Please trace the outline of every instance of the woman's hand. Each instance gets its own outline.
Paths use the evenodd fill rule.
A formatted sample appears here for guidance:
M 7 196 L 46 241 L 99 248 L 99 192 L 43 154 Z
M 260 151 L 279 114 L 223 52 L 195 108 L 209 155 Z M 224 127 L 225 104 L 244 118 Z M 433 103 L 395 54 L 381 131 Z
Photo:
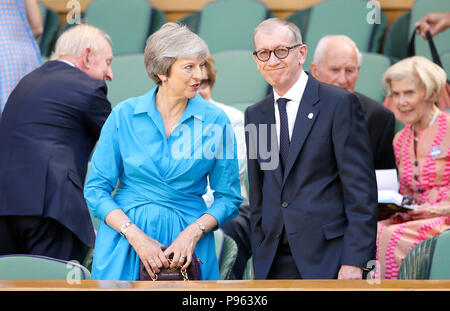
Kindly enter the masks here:
M 434 205 L 424 204 L 422 206 L 414 210 L 408 211 L 408 215 L 410 215 L 411 219 L 414 220 L 424 219 L 442 216 L 445 216 L 445 209 L 440 209 L 438 205 Z
M 164 252 L 165 257 L 168 258 L 172 257 L 172 261 L 169 268 L 174 268 L 181 267 L 182 270 L 185 270 L 190 264 L 192 260 L 192 255 L 195 249 L 197 242 L 199 241 L 203 234 L 199 227 L 195 222 L 184 229 L 173 242 Z
M 166 257 L 161 248 L 163 245 L 158 241 L 153 239 L 147 235 L 142 231 L 135 225 L 131 225 L 126 233 L 126 237 L 132 246 L 143 263 L 145 267 L 151 278 L 155 278 L 155 274 L 159 273 L 162 267 L 169 268 L 169 263 Z

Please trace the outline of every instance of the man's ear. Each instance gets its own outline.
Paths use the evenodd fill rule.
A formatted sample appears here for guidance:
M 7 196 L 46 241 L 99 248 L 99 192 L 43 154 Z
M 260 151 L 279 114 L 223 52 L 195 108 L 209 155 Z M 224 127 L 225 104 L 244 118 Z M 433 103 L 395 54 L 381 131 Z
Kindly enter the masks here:
M 307 54 L 308 50 L 307 45 L 303 44 L 299 47 L 299 61 L 302 66 L 305 62 L 307 57 Z
M 310 71 L 313 77 L 316 78 L 317 78 L 317 64 L 313 62 L 311 62 L 310 65 Z
M 83 66 L 89 69 L 90 65 L 90 59 L 92 52 L 91 54 L 91 49 L 88 47 L 87 47 L 83 50 L 82 55 L 82 62 Z

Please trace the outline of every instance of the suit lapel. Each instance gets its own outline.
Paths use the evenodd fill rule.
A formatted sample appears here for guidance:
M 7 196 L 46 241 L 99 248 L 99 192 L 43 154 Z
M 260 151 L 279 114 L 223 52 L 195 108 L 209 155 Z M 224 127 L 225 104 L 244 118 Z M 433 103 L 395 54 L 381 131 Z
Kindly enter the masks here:
M 265 134 L 267 137 L 267 147 L 273 149 L 271 148 L 275 149 L 269 153 L 275 156 L 278 164 L 280 160 L 279 157 L 279 150 L 277 136 L 272 137 L 271 132 L 271 126 L 275 127 L 275 118 L 274 99 L 273 92 L 267 98 L 262 108 L 262 121 L 260 124 L 267 124 L 267 131 Z M 275 170 L 272 170 L 280 186 L 282 183 L 282 173 L 280 165 L 277 165 Z M 274 161 L 274 158 L 269 160 Z
M 314 105 L 319 101 L 318 90 L 319 85 L 317 81 L 309 75 L 307 84 L 302 97 L 297 114 L 292 135 L 288 158 L 287 159 L 282 186 L 283 186 L 296 160 L 313 125 L 319 114 L 319 108 Z

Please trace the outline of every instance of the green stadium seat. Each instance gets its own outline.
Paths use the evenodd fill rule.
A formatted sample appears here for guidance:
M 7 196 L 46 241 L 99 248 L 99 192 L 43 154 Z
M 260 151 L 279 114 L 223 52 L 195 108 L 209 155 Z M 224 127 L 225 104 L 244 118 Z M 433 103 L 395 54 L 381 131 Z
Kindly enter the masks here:
M 432 259 L 430 271 L 430 275 L 429 280 L 450 280 L 450 230 L 446 230 L 440 234 L 437 240 L 434 251 Z
M 59 259 L 35 255 L 16 254 L 12 255 L 8 255 L 0 256 L 0 280 L 65 280 L 69 281 L 88 280 L 90 279 L 90 271 L 85 267 L 73 261 L 67 261 Z
M 308 47 L 308 52 L 306 61 L 304 65 L 304 70 L 309 70 L 309 65 L 313 57 L 315 48 L 318 42 L 323 36 L 331 34 L 343 34 L 349 36 L 356 44 L 361 52 L 378 52 L 381 40 L 386 24 L 386 19 L 380 8 L 379 12 L 380 16 L 379 23 L 368 23 L 371 21 L 373 8 L 368 7 L 368 2 L 363 0 L 329 0 L 320 2 L 312 7 L 307 28 L 303 36 L 303 41 Z
M 309 22 L 310 14 L 312 8 L 310 7 L 305 9 L 299 10 L 294 12 L 286 18 L 286 20 L 293 23 L 297 25 L 301 31 L 302 35 L 306 33 L 307 27 Z
M 231 237 L 224 233 L 222 229 L 219 228 L 213 232 L 215 241 L 216 251 L 216 255 L 219 262 L 219 274 L 220 280 L 228 280 L 237 257 L 238 249 L 236 242 Z
M 219 0 L 210 2 L 203 7 L 198 24 L 198 34 L 208 45 L 211 54 L 226 50 L 235 49 L 253 49 L 253 31 L 257 25 L 269 16 L 269 12 L 266 6 L 263 2 L 252 0 Z
M 395 120 L 395 124 L 394 131 L 396 133 L 403 129 L 405 126 L 403 122 L 396 118 Z
M 407 57 L 408 40 L 409 26 L 411 16 L 411 12 L 407 12 L 395 20 L 390 26 L 387 32 L 383 48 L 383 54 L 391 58 L 394 63 L 406 57 Z
M 415 28 L 415 23 L 428 13 L 433 12 L 450 12 L 450 0 L 416 0 L 414 4 L 411 9 L 411 19 L 409 25 L 409 39 L 413 35 Z M 439 54 L 442 55 L 450 50 L 449 41 L 450 43 L 450 29 L 447 29 L 433 37 L 433 41 Z M 418 55 L 426 57 L 431 60 L 432 60 L 431 54 L 428 42 L 427 40 L 423 40 L 419 34 L 415 41 L 415 55 Z
M 355 91 L 363 94 L 381 103 L 385 97 L 385 93 L 384 89 L 382 85 L 382 77 L 384 73 L 389 67 L 391 63 L 390 59 L 384 55 L 373 53 L 362 52 L 363 57 L 362 59 L 362 63 L 357 82 L 355 87 Z
M 113 43 L 113 51 L 114 55 L 130 53 L 143 53 L 145 46 L 146 40 L 151 32 L 152 18 L 152 7 L 147 0 L 93 0 L 88 6 L 85 12 L 85 22 L 101 29 L 107 33 L 111 38 Z
M 430 238 L 416 245 L 406 256 L 399 270 L 398 279 L 443 280 L 450 280 L 450 230 L 446 230 L 439 235 Z
M 254 273 L 253 262 L 252 257 L 250 257 L 247 262 L 244 270 L 243 277 L 244 280 L 253 280 L 254 278 Z
M 200 17 L 201 12 L 193 12 L 181 18 L 177 21 L 179 23 L 187 26 L 192 32 L 197 33 L 198 29 L 198 24 Z
M 108 98 L 111 103 L 112 107 L 124 100 L 131 97 L 136 97 L 144 94 L 154 87 L 155 83 L 149 77 L 146 72 L 144 62 L 144 56 L 143 52 L 138 54 L 128 54 L 115 56 L 111 65 L 114 77 L 112 81 L 107 81 L 108 91 Z
M 167 23 L 167 17 L 164 11 L 152 7 L 152 12 L 151 23 L 150 34 L 154 33 L 155 32 L 161 28 L 161 26 Z
M 39 2 L 39 4 L 43 26 L 43 32 L 41 36 L 37 39 L 37 43 L 40 49 L 41 56 L 43 57 L 43 63 L 49 57 L 51 53 L 53 48 L 60 23 L 60 19 L 59 14 L 52 10 L 48 8 L 43 4 Z
M 219 52 L 212 55 L 214 59 L 217 70 L 217 78 L 212 91 L 212 98 L 219 102 L 229 105 L 244 103 L 252 104 L 264 98 L 268 93 L 268 84 L 262 77 L 258 71 L 252 54 L 252 50 L 240 50 L 231 50 Z

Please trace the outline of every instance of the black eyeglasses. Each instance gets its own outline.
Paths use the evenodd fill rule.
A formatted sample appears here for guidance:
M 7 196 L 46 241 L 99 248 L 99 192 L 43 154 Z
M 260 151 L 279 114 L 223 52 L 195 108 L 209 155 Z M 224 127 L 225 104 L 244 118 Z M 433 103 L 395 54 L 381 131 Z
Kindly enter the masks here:
M 283 59 L 287 57 L 289 55 L 289 51 L 294 48 L 301 46 L 303 44 L 296 44 L 296 45 L 289 47 L 279 47 L 273 50 L 262 50 L 253 52 L 253 56 L 254 54 L 260 61 L 265 62 L 269 60 L 271 56 L 272 51 L 278 59 Z

